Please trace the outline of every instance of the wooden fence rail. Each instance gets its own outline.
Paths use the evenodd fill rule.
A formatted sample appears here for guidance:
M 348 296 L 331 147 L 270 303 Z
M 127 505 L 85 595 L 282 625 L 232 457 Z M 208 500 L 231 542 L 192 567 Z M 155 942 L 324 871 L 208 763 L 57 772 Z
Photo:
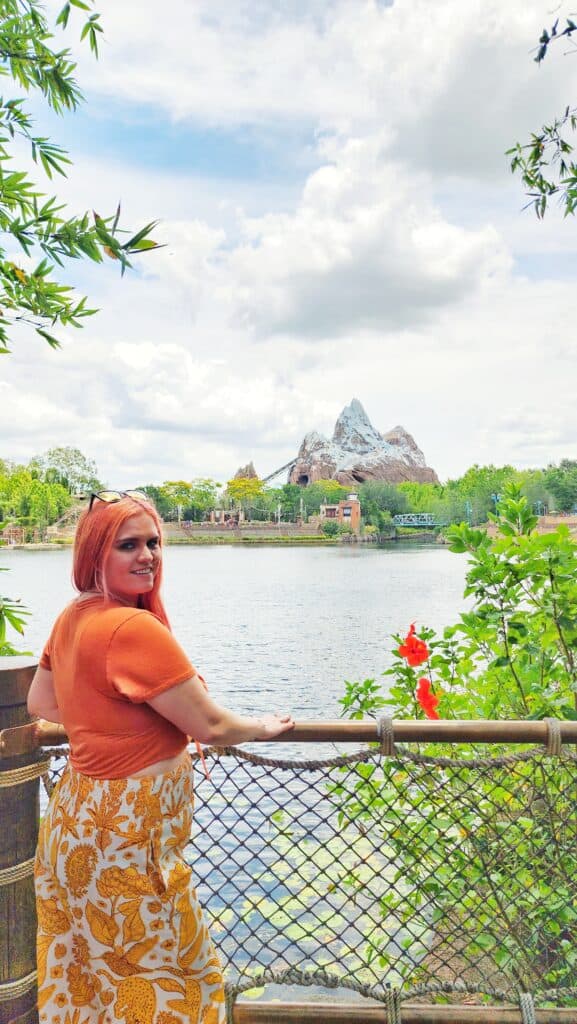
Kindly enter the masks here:
M 549 736 L 548 721 L 500 721 L 480 720 L 392 720 L 393 740 L 399 743 L 426 743 L 437 742 L 453 744 L 546 744 Z M 306 721 L 297 722 L 294 729 L 289 732 L 267 740 L 267 743 L 343 743 L 360 744 L 379 741 L 378 723 L 374 721 L 337 721 L 328 722 Z M 31 752 L 41 746 L 59 746 L 67 743 L 67 735 L 62 726 L 40 720 L 18 729 L 5 729 L 0 738 L 0 756 L 8 757 Z M 562 743 L 577 744 L 577 721 L 558 721 L 558 725 Z

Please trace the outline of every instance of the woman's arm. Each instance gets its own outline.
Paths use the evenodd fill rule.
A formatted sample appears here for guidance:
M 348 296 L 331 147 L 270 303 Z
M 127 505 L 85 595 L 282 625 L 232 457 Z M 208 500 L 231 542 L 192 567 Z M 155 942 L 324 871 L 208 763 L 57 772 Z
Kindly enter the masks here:
M 255 718 L 238 715 L 218 705 L 209 695 L 197 675 L 190 679 L 167 690 L 148 702 L 158 713 L 170 721 L 185 733 L 203 743 L 220 746 L 270 738 L 293 728 L 295 723 L 289 714 L 268 714 Z
M 37 716 L 51 722 L 62 723 L 62 719 L 58 706 L 54 689 L 52 671 L 38 666 L 28 694 L 27 705 L 29 714 Z

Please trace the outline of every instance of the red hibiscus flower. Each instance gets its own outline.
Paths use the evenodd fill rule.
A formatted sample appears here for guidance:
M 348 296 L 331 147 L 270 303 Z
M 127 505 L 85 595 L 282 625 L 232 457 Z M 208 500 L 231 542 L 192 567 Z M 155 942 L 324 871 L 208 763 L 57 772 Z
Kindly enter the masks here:
M 436 709 L 440 701 L 439 697 L 434 694 L 431 690 L 431 686 L 430 682 L 427 678 L 423 677 L 418 680 L 416 692 L 416 697 L 417 701 L 423 710 L 427 718 L 432 719 L 441 719 Z
M 411 624 L 409 631 L 403 643 L 397 650 L 401 657 L 405 658 L 411 667 L 419 666 L 427 660 L 429 656 L 429 651 L 425 642 L 417 637 L 415 631 L 415 625 Z

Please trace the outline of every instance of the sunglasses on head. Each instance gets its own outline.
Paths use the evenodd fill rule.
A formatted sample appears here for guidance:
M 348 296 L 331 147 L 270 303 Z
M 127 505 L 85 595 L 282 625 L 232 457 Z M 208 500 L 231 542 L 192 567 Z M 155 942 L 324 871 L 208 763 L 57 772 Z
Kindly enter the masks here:
M 148 497 L 144 492 L 137 490 L 118 491 L 114 490 L 105 490 L 98 492 L 91 492 L 88 511 L 90 511 L 96 499 L 108 504 L 115 503 L 126 497 L 147 501 Z

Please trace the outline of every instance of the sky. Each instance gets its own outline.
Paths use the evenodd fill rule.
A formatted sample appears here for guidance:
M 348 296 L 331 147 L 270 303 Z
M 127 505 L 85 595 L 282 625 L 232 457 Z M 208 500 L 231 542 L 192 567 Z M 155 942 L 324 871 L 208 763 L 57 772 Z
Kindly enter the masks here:
M 506 150 L 577 101 L 577 54 L 561 42 L 538 67 L 531 58 L 542 28 L 565 11 L 535 0 L 270 0 L 171 0 L 170 6 L 142 0 L 101 6 L 105 32 L 98 62 L 78 42 L 79 19 L 67 31 L 86 102 L 76 114 L 58 118 L 33 101 L 38 132 L 67 147 L 74 162 L 68 178 L 55 184 L 73 214 L 94 208 L 104 217 L 122 203 L 122 222 L 130 229 L 158 219 L 154 235 L 165 247 L 138 259 L 123 280 L 111 260 L 101 267 L 73 261 L 60 275 L 101 310 L 80 330 L 56 331 L 63 347 L 55 352 L 26 328 L 14 333 L 12 355 L 0 357 L 0 456 L 22 463 L 54 446 L 72 445 L 95 461 L 103 484 L 120 488 L 208 476 L 224 482 L 251 459 L 262 477 L 294 458 L 306 431 L 331 434 L 339 411 L 356 396 L 382 433 L 399 424 L 410 432 L 441 479 L 454 478 L 475 463 L 534 467 L 576 456 L 577 418 L 575 356 L 574 280 L 577 269 L 577 222 L 553 206 L 542 222 L 528 209 L 520 181 L 511 175 Z M 7 256 L 26 266 L 22 254 L 11 249 Z

